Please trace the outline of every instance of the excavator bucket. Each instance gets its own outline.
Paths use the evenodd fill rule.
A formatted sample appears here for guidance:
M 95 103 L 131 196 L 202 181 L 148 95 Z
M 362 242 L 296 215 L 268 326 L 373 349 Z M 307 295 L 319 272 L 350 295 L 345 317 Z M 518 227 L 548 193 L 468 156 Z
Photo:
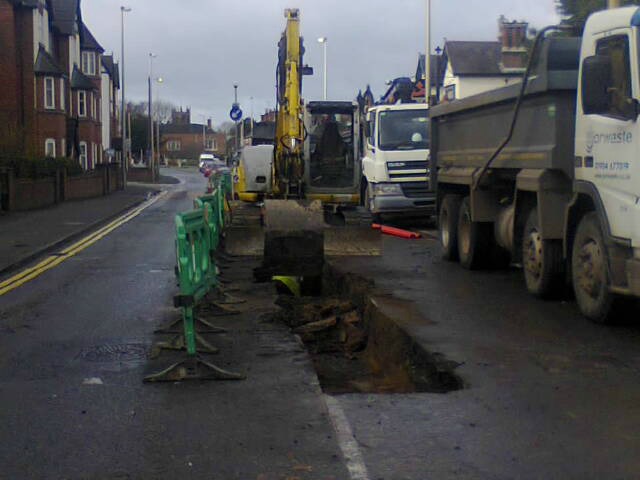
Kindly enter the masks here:
M 264 256 L 263 266 L 272 270 L 274 275 L 288 275 L 305 276 L 318 271 L 323 263 L 319 259 L 336 256 L 373 256 L 381 254 L 381 237 L 379 232 L 372 229 L 367 216 L 358 213 L 347 215 L 341 225 L 330 225 L 324 222 L 325 215 L 320 201 L 309 202 L 290 200 L 266 200 L 262 209 L 245 204 L 237 204 L 233 217 L 233 224 L 226 234 L 225 249 L 230 255 L 249 256 Z M 276 265 L 280 265 L 280 271 L 276 271 Z

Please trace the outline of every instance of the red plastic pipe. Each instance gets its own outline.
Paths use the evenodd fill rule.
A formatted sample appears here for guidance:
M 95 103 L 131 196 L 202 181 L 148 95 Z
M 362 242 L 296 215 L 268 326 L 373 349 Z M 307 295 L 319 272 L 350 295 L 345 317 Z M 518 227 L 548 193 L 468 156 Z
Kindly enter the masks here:
M 409 239 L 417 239 L 421 237 L 419 233 L 397 228 L 384 225 L 380 225 L 380 231 L 384 234 L 395 236 L 400 238 Z
M 381 225 L 376 223 L 372 223 L 371 226 L 372 229 L 375 229 L 380 230 L 381 229 Z

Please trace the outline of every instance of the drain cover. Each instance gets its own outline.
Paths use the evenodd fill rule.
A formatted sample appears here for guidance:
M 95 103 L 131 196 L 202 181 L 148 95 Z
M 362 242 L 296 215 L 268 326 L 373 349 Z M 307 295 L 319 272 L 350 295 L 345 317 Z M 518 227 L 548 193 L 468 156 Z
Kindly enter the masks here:
M 80 356 L 82 359 L 93 362 L 131 361 L 145 359 L 149 350 L 149 346 L 141 343 L 127 343 L 123 344 L 108 344 L 89 347 L 82 350 Z

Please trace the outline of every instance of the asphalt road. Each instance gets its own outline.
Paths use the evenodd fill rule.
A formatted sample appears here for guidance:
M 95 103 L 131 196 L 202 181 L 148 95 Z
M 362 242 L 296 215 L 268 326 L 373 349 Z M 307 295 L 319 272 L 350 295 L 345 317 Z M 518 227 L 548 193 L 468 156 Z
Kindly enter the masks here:
M 640 479 L 640 322 L 614 327 L 595 325 L 580 316 L 572 299 L 545 302 L 528 296 L 519 271 L 468 272 L 456 264 L 441 261 L 438 243 L 434 240 L 408 241 L 385 237 L 383 257 L 340 260 L 339 268 L 375 279 L 380 304 L 390 303 L 397 322 L 426 350 L 461 364 L 455 371 L 463 378 L 466 388 L 445 394 L 371 395 L 343 395 L 338 398 L 352 426 L 371 477 L 388 480 L 459 479 Z M 388 295 L 408 301 L 409 308 L 397 308 L 397 302 L 390 302 Z
M 349 394 L 322 397 L 307 353 L 284 326 L 265 320 L 273 308 L 273 292 L 268 285 L 251 283 L 252 257 L 237 261 L 228 272 L 236 295 L 249 301 L 237 306 L 242 315 L 214 319 L 230 333 L 210 338 L 222 352 L 210 359 L 223 367 L 248 374 L 246 381 L 143 385 L 142 376 L 161 368 L 174 357 L 165 353 L 153 360 L 147 359 L 153 342 L 160 339 L 152 330 L 179 314 L 170 304 L 175 292 L 173 214 L 191 207 L 193 197 L 202 192 L 206 183 L 198 173 L 179 172 L 180 185 L 168 186 L 165 197 L 89 248 L 0 299 L 0 479 L 152 479 L 281 480 L 570 479 L 634 479 L 640 477 L 640 323 L 615 327 L 597 326 L 581 318 L 571 300 L 548 302 L 536 300 L 527 295 L 519 271 L 470 272 L 440 260 L 438 243 L 431 239 L 410 241 L 385 237 L 383 257 L 339 258 L 338 267 L 376 280 L 375 300 L 425 349 L 460 365 L 456 369 L 466 388 L 444 394 Z
M 169 358 L 164 352 L 157 360 L 148 360 L 151 344 L 161 338 L 153 333 L 154 328 L 177 317 L 178 311 L 171 306 L 175 290 L 173 213 L 191 208 L 193 197 L 204 192 L 205 180 L 196 173 L 174 173 L 183 183 L 168 187 L 166 196 L 97 243 L 30 282 L 0 298 L 0 478 L 12 479 L 250 479 L 271 480 L 290 478 L 325 480 L 347 478 L 345 467 L 307 354 L 283 326 L 262 322 L 260 314 L 273 309 L 270 286 L 251 285 L 251 261 L 242 262 L 233 269 L 240 295 L 250 298 L 239 316 L 220 318 L 218 324 L 228 327 L 230 333 L 209 340 L 222 351 L 211 359 L 223 367 L 247 373 L 248 380 L 235 382 L 200 382 L 177 384 L 142 384 L 142 376 L 164 366 Z

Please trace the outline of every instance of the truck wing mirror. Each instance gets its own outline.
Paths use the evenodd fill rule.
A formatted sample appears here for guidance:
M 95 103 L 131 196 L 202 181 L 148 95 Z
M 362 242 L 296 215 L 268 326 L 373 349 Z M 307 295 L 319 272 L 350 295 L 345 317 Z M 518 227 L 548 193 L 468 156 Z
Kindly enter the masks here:
M 585 114 L 598 114 L 605 113 L 609 110 L 610 104 L 610 99 L 609 90 L 611 86 L 611 61 L 608 56 L 598 55 L 594 55 L 584 59 L 582 67 L 582 77 L 581 81 L 582 99 L 582 106 Z

